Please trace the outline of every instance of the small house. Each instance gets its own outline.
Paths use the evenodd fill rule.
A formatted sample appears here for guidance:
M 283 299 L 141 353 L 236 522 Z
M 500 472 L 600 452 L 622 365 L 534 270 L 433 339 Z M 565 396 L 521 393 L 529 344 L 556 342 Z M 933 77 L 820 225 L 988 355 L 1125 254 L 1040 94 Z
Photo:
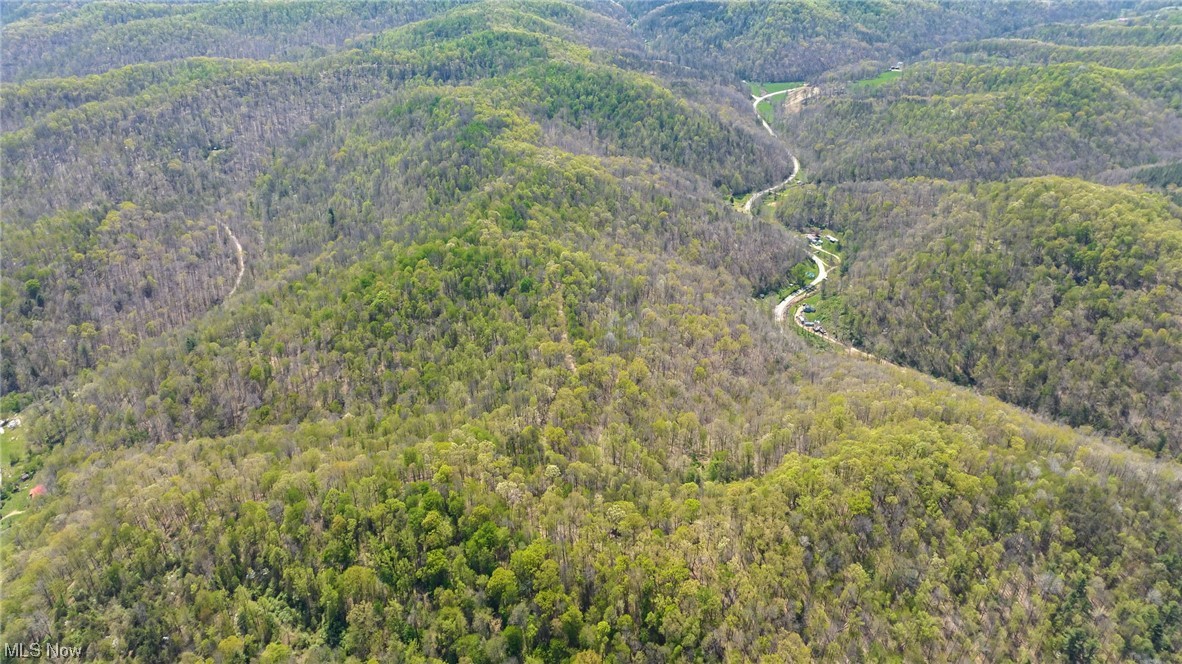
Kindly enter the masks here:
M 814 306 L 810 305 L 805 305 L 803 309 L 805 313 L 814 313 L 816 310 Z
M 47 491 L 43 484 L 38 484 L 29 490 L 29 498 L 36 498 L 45 495 Z

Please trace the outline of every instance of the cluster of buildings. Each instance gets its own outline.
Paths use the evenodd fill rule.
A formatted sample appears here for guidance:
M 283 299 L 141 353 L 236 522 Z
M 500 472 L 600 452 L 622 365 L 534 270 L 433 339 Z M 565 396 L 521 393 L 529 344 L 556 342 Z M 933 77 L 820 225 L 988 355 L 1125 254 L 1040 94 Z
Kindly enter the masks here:
M 823 236 L 818 233 L 807 233 L 806 236 L 811 246 L 818 247 L 822 246 L 822 241 L 826 240 L 831 243 L 838 244 L 838 240 L 834 235 L 828 234 Z
M 821 324 L 817 321 L 808 320 L 804 314 L 813 313 L 817 310 L 811 305 L 805 305 L 798 310 L 796 318 L 799 324 L 808 330 L 821 335 L 825 335 L 825 330 Z

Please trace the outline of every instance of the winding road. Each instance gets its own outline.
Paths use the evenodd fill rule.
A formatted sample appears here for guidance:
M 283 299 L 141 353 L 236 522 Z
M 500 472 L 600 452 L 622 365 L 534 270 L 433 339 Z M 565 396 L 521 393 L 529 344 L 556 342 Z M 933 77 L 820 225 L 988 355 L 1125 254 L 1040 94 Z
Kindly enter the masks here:
M 782 322 L 786 317 L 790 307 L 794 304 L 806 298 L 812 293 L 814 288 L 827 278 L 828 274 L 828 269 L 826 264 L 815 254 L 810 254 L 810 257 L 818 267 L 818 272 L 816 276 L 807 288 L 800 289 L 787 297 L 774 308 L 775 318 L 778 322 Z
M 774 92 L 761 96 L 752 95 L 753 99 L 752 108 L 760 122 L 770 135 L 774 137 L 777 136 L 758 110 L 758 104 L 776 95 L 787 95 L 784 105 L 797 110 L 804 100 L 817 94 L 816 88 L 806 85 L 801 87 Z M 796 155 L 791 155 L 793 170 L 786 180 L 764 190 L 755 193 L 744 204 L 744 212 L 751 214 L 755 205 L 760 199 L 785 187 L 795 181 L 800 169 L 800 165 Z
M 772 137 L 777 136 L 758 110 L 758 105 L 771 97 L 783 94 L 788 96 L 784 103 L 797 111 L 804 100 L 817 94 L 816 88 L 806 85 L 801 87 L 769 93 L 762 96 L 753 95 L 752 109 L 759 121 Z M 815 288 L 828 277 L 828 266 L 815 253 L 811 253 L 810 257 L 818 267 L 817 275 L 808 286 L 793 293 L 774 307 L 776 321 L 784 321 L 792 305 L 808 297 Z M 792 153 L 793 170 L 787 179 L 782 182 L 754 194 L 747 200 L 743 208 L 746 213 L 753 214 L 753 206 L 761 198 L 791 184 L 799 173 L 800 165 L 796 156 Z M 839 263 L 839 257 L 822 249 L 817 250 L 833 256 Z
M 773 311 L 777 322 L 783 322 L 796 305 L 793 317 L 797 325 L 834 345 L 841 347 L 849 354 L 897 366 L 895 364 L 849 345 L 825 333 L 803 326 L 803 300 L 810 296 L 821 283 L 828 277 L 829 267 L 819 256 L 817 252 L 826 254 L 834 259 L 835 263 L 840 263 L 840 256 L 819 247 L 812 247 L 815 251 L 809 255 L 818 268 L 817 275 L 808 286 L 793 293 L 777 304 Z M 783 94 L 789 95 L 783 105 L 791 111 L 798 111 L 804 100 L 816 95 L 819 91 L 814 87 L 806 85 L 798 88 L 770 93 L 762 96 L 753 95 L 752 109 L 759 121 L 772 137 L 777 135 L 758 111 L 758 104 L 773 96 Z M 753 194 L 744 205 L 744 213 L 753 214 L 753 206 L 763 197 L 784 188 L 796 179 L 800 168 L 799 162 L 795 155 L 791 155 L 793 164 L 792 173 L 785 181 Z

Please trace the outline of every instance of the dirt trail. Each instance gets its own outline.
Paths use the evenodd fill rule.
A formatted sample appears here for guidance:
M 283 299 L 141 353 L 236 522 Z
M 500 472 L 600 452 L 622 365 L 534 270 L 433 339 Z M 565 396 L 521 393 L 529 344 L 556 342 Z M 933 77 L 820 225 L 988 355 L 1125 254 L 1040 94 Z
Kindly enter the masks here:
M 238 265 L 238 273 L 234 285 L 229 293 L 225 297 L 227 300 L 236 293 L 245 272 L 244 252 L 242 246 L 232 230 L 223 222 L 222 224 L 223 228 L 231 239 L 235 246 Z
M 753 95 L 753 110 L 763 126 L 772 137 L 777 136 L 758 110 L 758 104 L 774 96 L 782 94 L 786 95 L 782 108 L 794 113 L 799 111 L 803 104 L 803 101 L 818 94 L 817 88 L 807 85 L 799 87 L 770 93 L 760 96 Z
M 837 255 L 824 249 L 819 247 L 815 247 L 816 251 L 826 254 L 831 257 L 835 259 L 835 264 L 840 263 L 842 259 Z

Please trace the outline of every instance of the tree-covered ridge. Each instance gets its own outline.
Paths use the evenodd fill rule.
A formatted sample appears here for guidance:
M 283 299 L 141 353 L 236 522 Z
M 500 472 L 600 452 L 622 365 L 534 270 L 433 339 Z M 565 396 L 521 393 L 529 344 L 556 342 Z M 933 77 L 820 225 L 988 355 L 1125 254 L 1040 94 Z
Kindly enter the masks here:
M 90 660 L 185 662 L 558 662 L 891 660 L 1172 661 L 1182 658 L 1182 468 L 909 370 L 825 350 L 775 323 L 760 295 L 786 286 L 808 254 L 797 233 L 769 219 L 736 212 L 731 195 L 783 181 L 788 155 L 756 122 L 745 92 L 719 91 L 717 76 L 647 59 L 619 6 L 488 2 L 455 8 L 330 3 L 23 7 L 3 24 L 27 43 L 47 34 L 78 46 L 76 67 L 98 76 L 7 83 L 3 96 L 5 187 L 4 320 L 62 337 L 63 316 L 93 316 L 94 338 L 132 330 L 138 337 L 97 357 L 75 342 L 42 387 L 0 402 L 23 407 L 18 465 L 46 492 L 0 523 L 2 640 L 77 645 Z M 1103 277 L 1125 292 L 1166 285 L 1158 313 L 1174 311 L 1177 276 L 1167 253 L 1111 253 L 1152 237 L 1173 253 L 1172 206 L 1138 190 L 1053 181 L 1028 204 L 1030 226 L 1061 193 L 1081 218 L 1046 215 L 1063 229 L 1009 230 L 1006 190 L 911 182 L 882 197 L 868 184 L 791 188 L 774 207 L 791 224 L 845 223 L 842 282 L 854 289 L 867 255 L 927 237 L 893 232 L 923 226 L 960 200 L 1004 232 L 1039 241 L 1065 291 Z M 978 12 L 988 22 L 992 5 L 819 4 L 800 7 L 879 48 L 884 28 L 911 39 L 902 17 Z M 116 34 L 138 34 L 153 48 L 157 33 L 190 35 L 121 69 L 91 50 Z M 229 226 L 247 247 L 247 279 L 225 300 Z M 177 245 L 203 264 L 149 281 Z M 1170 79 L 1133 74 L 1140 99 L 1167 100 Z M 220 29 L 251 37 L 241 47 L 200 41 Z M 1171 342 L 1175 320 L 1141 320 Z M 29 493 L 6 484 L 4 510 Z M 1093 215 L 1113 229 L 1088 235 Z M 112 264 L 113 277 L 85 272 Z
M 459 36 L 493 29 L 522 31 L 558 38 L 568 43 L 615 50 L 623 48 L 637 47 L 640 40 L 622 24 L 601 13 L 611 11 L 610 5 L 591 3 L 585 6 L 553 0 L 523 0 L 519 2 L 472 5 L 448 11 L 436 17 L 412 23 L 402 28 L 377 35 L 374 44 L 381 48 L 416 48 Z
M 1091 17 L 1110 17 L 1119 15 L 1122 3 L 1065 4 L 1024 2 L 941 2 L 878 0 L 867 2 L 843 2 L 835 0 L 808 0 L 793 2 L 725 2 L 699 0 L 667 3 L 654 7 L 641 3 L 633 10 L 639 14 L 638 29 L 648 37 L 651 50 L 680 64 L 708 71 L 723 70 L 750 81 L 810 80 L 827 71 L 869 60 L 887 64 L 948 43 L 1001 35 L 1066 14 L 1079 21 Z
M 252 422 L 293 422 L 328 413 L 401 410 L 399 403 L 446 413 L 463 421 L 467 414 L 444 395 L 460 385 L 468 398 L 486 405 L 505 398 L 505 390 L 533 375 L 531 349 L 542 348 L 556 326 L 572 341 L 603 338 L 610 347 L 630 343 L 643 319 L 642 295 L 678 274 L 677 263 L 630 251 L 670 252 L 685 262 L 739 281 L 727 287 L 735 298 L 773 286 L 781 265 L 800 261 L 804 256 L 780 228 L 759 222 L 734 226 L 734 212 L 672 202 L 666 192 L 626 180 L 619 183 L 592 160 L 540 150 L 527 162 L 501 166 L 505 174 L 470 195 L 432 230 L 418 229 L 417 234 L 450 236 L 361 264 L 355 276 L 320 277 L 333 263 L 327 260 L 304 278 L 250 306 L 242 306 L 206 321 L 202 335 L 179 332 L 102 371 L 92 386 L 58 407 L 60 419 L 49 418 L 46 440 L 86 423 L 85 437 L 103 446 L 184 435 L 227 433 Z M 599 265 L 561 266 L 561 249 L 536 242 L 548 235 L 606 254 Z M 511 234 L 496 254 L 481 253 L 494 236 L 481 229 L 490 225 Z M 527 268 L 497 265 L 512 255 L 530 257 Z M 597 325 L 575 324 L 591 311 L 599 312 Z M 494 346 L 462 344 L 464 339 L 501 340 Z M 568 272 L 573 285 L 559 288 L 555 281 Z M 341 208 L 339 225 L 349 224 L 349 210 Z M 545 356 L 550 362 L 563 356 L 554 348 Z M 509 341 L 516 342 L 503 354 L 495 350 Z M 550 298 L 540 314 L 538 298 Z M 555 320 L 557 306 L 568 320 Z M 700 353 L 703 370 L 713 366 Z
M 343 47 L 349 39 L 374 33 L 437 14 L 459 4 L 450 0 L 430 0 L 418 2 L 361 1 L 324 4 L 316 2 L 233 2 L 216 5 L 199 2 L 163 3 L 125 3 L 103 2 L 69 4 L 54 12 L 35 12 L 4 25 L 3 66 L 6 81 L 93 74 L 130 65 L 198 56 L 293 60 L 319 56 Z
M 1175 9 L 1166 9 L 1118 21 L 1107 21 L 1085 24 L 1055 24 L 1033 27 L 1020 31 L 1017 35 L 1067 45 L 1092 46 L 1135 46 L 1152 47 L 1164 45 L 1176 45 L 1182 42 L 1182 23 Z
M 759 140 L 762 136 L 719 122 L 717 118 L 678 99 L 652 82 L 632 74 L 606 69 L 549 64 L 543 68 L 527 71 L 523 86 L 512 91 L 515 97 L 534 104 L 534 116 L 544 121 L 557 121 L 571 125 L 576 132 L 590 134 L 603 143 L 613 152 L 648 158 L 693 172 L 711 180 L 714 185 L 739 194 L 761 189 L 792 171 L 787 154 L 775 144 Z
M 1182 154 L 1182 125 L 1177 112 L 1182 99 L 1182 68 L 1176 64 L 1134 69 L 1113 69 L 1082 61 L 1052 65 L 933 63 L 911 66 L 894 82 L 874 88 L 851 86 L 846 93 L 835 94 L 811 104 L 784 130 L 816 160 L 815 178 L 825 181 L 889 179 L 920 175 L 948 179 L 982 179 L 1051 174 L 1078 176 L 1151 163 Z
M 343 258 L 387 232 L 401 238 L 424 237 L 433 229 L 455 230 L 439 207 L 450 205 L 515 164 L 523 146 L 551 142 L 586 153 L 644 156 L 661 165 L 687 167 L 719 184 L 741 191 L 760 187 L 782 176 L 787 166 L 783 152 L 749 131 L 719 120 L 707 107 L 676 98 L 651 78 L 589 61 L 590 51 L 553 37 L 495 26 L 522 13 L 496 6 L 495 20 L 474 22 L 474 29 L 404 49 L 403 29 L 366 45 L 306 63 L 259 63 L 201 59 L 133 67 L 87 78 L 13 85 L 10 110 L 30 119 L 2 137 L 12 194 L 6 200 L 5 227 L 35 229 L 34 219 L 54 217 L 58 210 L 102 210 L 126 201 L 207 226 L 229 223 L 253 252 L 250 271 L 258 276 L 326 250 Z M 56 371 L 5 370 L 25 377 L 9 386 L 24 389 L 57 382 L 100 359 L 91 351 L 84 358 L 72 352 L 52 358 Z M 169 291 L 169 298 L 187 297 L 169 318 L 178 323 L 218 302 L 228 289 L 211 282 L 204 288 Z M 146 326 L 103 316 L 90 321 L 104 338 L 134 326 L 138 338 L 152 338 L 173 324 Z M 67 264 L 73 250 L 64 244 L 43 247 L 43 271 Z M 746 271 L 758 290 L 770 289 L 778 278 L 765 263 Z M 41 340 L 46 349 L 70 343 L 63 323 L 58 333 Z M 127 343 L 103 343 L 118 355 L 133 349 Z M 81 292 L 80 300 L 106 298 L 100 290 Z M 45 273 L 46 281 L 66 283 L 66 275 Z M 781 255 L 782 237 L 763 256 Z
M 24 573 L 7 584 L 6 605 L 23 608 L 7 634 L 30 634 L 49 620 L 51 637 L 86 647 L 87 655 L 106 659 L 126 653 L 149 662 L 196 656 L 283 661 L 292 653 L 324 661 L 341 655 L 495 661 L 509 658 L 650 660 L 682 657 L 909 658 L 950 661 L 972 656 L 1000 659 L 1169 657 L 1179 650 L 1180 523 L 1171 499 L 1178 487 L 1108 455 L 1084 439 L 990 403 L 898 374 L 876 378 L 837 358 L 845 372 L 812 372 L 810 381 L 775 381 L 784 398 L 822 406 L 790 416 L 762 436 L 726 446 L 678 471 L 666 452 L 714 438 L 690 411 L 634 431 L 624 418 L 592 439 L 571 433 L 597 409 L 564 386 L 550 403 L 507 405 L 450 428 L 430 415 L 359 416 L 169 444 L 150 452 L 128 447 L 101 465 L 77 459 L 55 475 L 62 496 L 41 509 L 20 537 L 57 518 L 70 525 L 31 540 L 6 565 Z M 579 369 L 628 401 L 657 389 L 659 370 L 606 357 Z
M 1174 43 L 1154 47 L 1136 46 L 1069 46 L 1030 39 L 1001 38 L 955 43 L 934 52 L 939 60 L 963 61 L 974 64 L 1055 64 L 1084 62 L 1105 67 L 1119 69 L 1137 69 L 1182 64 L 1182 44 Z
M 850 192 L 830 191 L 830 201 L 809 203 L 796 212 L 853 229 L 857 259 L 851 262 L 845 282 L 843 327 L 848 336 L 872 351 L 1078 425 L 1089 424 L 1172 458 L 1182 453 L 1182 247 L 1182 210 L 1164 197 L 1125 187 L 1106 187 L 1077 180 L 1046 178 L 966 187 L 915 183 Z
M 38 79 L 19 83 L 7 82 L 0 84 L 0 121 L 6 133 L 33 124 L 54 112 L 117 97 L 129 97 L 137 95 L 164 96 L 177 88 L 196 82 L 206 83 L 226 70 L 247 71 L 260 65 L 254 62 L 229 59 L 196 57 L 179 60 L 131 65 L 99 74 L 76 77 Z

